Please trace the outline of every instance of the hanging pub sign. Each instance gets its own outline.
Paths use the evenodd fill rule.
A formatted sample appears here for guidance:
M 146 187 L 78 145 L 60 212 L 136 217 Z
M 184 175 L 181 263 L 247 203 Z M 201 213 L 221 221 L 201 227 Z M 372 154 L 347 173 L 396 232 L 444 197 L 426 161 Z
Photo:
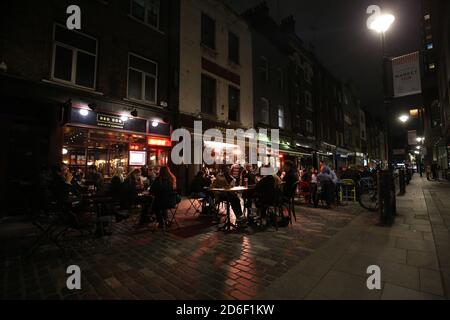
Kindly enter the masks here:
M 147 120 L 143 119 L 129 117 L 125 117 L 111 114 L 107 113 L 97 112 L 90 110 L 86 109 L 72 108 L 70 114 L 69 124 L 76 124 L 99 128 L 107 128 L 111 129 L 142 133 L 146 133 L 147 127 Z

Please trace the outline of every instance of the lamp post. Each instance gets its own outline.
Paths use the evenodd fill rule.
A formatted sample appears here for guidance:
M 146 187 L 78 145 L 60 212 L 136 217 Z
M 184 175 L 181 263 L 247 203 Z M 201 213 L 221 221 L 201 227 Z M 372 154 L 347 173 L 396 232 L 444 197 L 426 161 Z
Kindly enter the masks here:
M 385 76 L 384 68 L 385 52 L 385 37 L 386 33 L 394 22 L 396 17 L 391 14 L 386 14 L 382 13 L 380 7 L 375 5 L 373 5 L 368 7 L 367 14 L 371 14 L 367 21 L 367 27 L 371 30 L 379 34 L 380 34 L 382 54 L 382 73 L 383 93 L 385 100 L 385 112 L 387 119 L 385 123 L 385 129 L 386 133 L 385 142 L 385 147 L 386 157 L 389 169 L 391 169 L 390 142 L 389 144 L 390 137 L 389 126 L 389 110 L 386 99 L 387 100 Z

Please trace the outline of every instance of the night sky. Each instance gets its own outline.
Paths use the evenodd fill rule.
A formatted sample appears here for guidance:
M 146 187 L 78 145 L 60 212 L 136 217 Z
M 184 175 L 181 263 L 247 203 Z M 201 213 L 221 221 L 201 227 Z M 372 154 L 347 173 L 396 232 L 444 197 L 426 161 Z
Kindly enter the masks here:
M 367 29 L 366 24 L 367 17 L 366 10 L 369 5 L 375 4 L 380 6 L 383 11 L 393 13 L 396 17 L 396 21 L 388 32 L 386 40 L 386 55 L 391 56 L 396 56 L 419 50 L 421 45 L 421 36 L 420 21 L 421 13 L 420 0 L 387 0 L 383 1 L 365 0 L 266 0 L 276 21 L 292 13 L 297 24 L 297 33 L 306 43 L 312 42 L 315 48 L 315 52 L 320 61 L 340 79 L 345 81 L 351 79 L 357 86 L 364 108 L 378 115 L 382 101 L 381 68 L 381 47 L 379 35 Z M 261 2 L 261 0 L 224 0 L 238 12 L 240 12 Z

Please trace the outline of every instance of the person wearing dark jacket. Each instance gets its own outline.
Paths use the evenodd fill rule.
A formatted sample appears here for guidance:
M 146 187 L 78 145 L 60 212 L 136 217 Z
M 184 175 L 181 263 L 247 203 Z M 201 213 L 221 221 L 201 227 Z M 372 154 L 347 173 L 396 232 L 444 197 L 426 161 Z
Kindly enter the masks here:
M 153 211 L 156 215 L 159 227 L 164 227 L 164 221 L 168 225 L 171 223 L 167 221 L 167 210 L 175 207 L 177 203 L 176 188 L 176 178 L 171 172 L 168 167 L 161 167 L 159 175 L 153 183 L 150 189 L 150 193 L 154 196 Z
M 212 207 L 214 203 L 213 202 L 214 195 L 206 190 L 205 189 L 211 186 L 211 180 L 204 175 L 206 174 L 202 171 L 199 171 L 192 181 L 190 187 L 191 197 L 197 198 L 198 199 L 202 199 L 202 209 L 205 209 L 207 203 L 210 207 Z
M 298 181 L 298 175 L 293 163 L 291 161 L 287 160 L 284 165 L 284 170 L 285 174 L 283 178 L 284 185 L 283 188 L 283 194 L 286 199 L 290 199 L 295 195 L 296 189 L 296 184 Z

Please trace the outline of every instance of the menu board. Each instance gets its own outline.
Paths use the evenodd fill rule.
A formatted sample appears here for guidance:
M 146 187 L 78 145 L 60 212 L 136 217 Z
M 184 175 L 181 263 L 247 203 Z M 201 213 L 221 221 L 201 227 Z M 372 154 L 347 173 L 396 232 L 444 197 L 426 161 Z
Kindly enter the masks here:
M 129 165 L 132 166 L 142 166 L 146 165 L 146 151 L 130 151 L 129 161 Z

